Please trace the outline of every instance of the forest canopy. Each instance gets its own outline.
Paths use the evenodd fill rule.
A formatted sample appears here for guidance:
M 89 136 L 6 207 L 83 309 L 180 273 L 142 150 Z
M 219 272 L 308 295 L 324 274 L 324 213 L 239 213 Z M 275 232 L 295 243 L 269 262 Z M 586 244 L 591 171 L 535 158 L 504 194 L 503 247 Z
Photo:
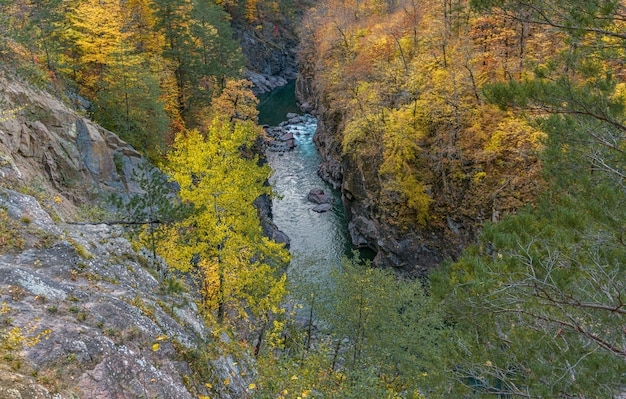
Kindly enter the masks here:
M 153 221 L 143 226 L 142 239 L 178 273 L 193 272 L 202 309 L 210 322 L 245 324 L 245 341 L 262 367 L 252 397 L 417 397 L 612 398 L 625 394 L 626 376 L 626 4 L 620 0 L 319 0 L 301 17 L 299 2 L 254 0 L 0 0 L 0 56 L 3 63 L 31 82 L 54 91 L 161 164 L 179 190 L 176 200 L 187 207 L 180 217 L 155 228 Z M 233 25 L 244 24 L 253 30 L 275 32 L 286 19 L 301 18 L 300 79 L 311 91 L 323 122 L 331 125 L 343 173 L 358 177 L 342 183 L 344 199 L 363 202 L 370 218 L 398 235 L 384 238 L 399 247 L 402 238 L 411 237 L 423 253 L 439 250 L 438 267 L 425 273 L 418 260 L 409 265 L 412 279 L 356 259 L 344 259 L 333 273 L 332 288 L 288 283 L 282 266 L 289 260 L 285 249 L 262 235 L 254 199 L 273 193 L 265 182 L 271 172 L 252 149 L 262 132 L 256 124 L 256 101 L 247 82 L 241 79 L 246 59 L 233 36 Z M 308 326 L 295 312 L 302 307 L 309 311 Z M 357 179 L 363 190 L 352 190 Z

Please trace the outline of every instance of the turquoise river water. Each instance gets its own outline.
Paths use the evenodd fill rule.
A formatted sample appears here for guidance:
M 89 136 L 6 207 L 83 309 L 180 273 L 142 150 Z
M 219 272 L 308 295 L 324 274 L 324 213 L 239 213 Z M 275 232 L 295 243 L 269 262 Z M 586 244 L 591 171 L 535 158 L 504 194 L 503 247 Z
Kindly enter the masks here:
M 295 273 L 300 276 L 309 275 L 316 280 L 324 280 L 331 268 L 343 256 L 351 254 L 351 246 L 340 195 L 322 180 L 316 172 L 321 159 L 312 141 L 317 124 L 316 118 L 310 117 L 305 122 L 285 125 L 284 129 L 293 132 L 296 144 L 295 149 L 284 153 L 268 152 L 268 161 L 274 171 L 271 182 L 278 196 L 273 202 L 273 219 L 276 225 L 290 237 L 293 259 L 290 266 L 289 274 Z M 292 83 L 260 98 L 260 123 L 274 126 L 286 119 L 287 112 L 299 112 L 295 104 L 294 85 Z M 309 191 L 314 188 L 322 188 L 324 192 L 334 197 L 333 210 L 323 213 L 316 213 L 312 209 L 316 204 L 309 202 L 306 197 Z

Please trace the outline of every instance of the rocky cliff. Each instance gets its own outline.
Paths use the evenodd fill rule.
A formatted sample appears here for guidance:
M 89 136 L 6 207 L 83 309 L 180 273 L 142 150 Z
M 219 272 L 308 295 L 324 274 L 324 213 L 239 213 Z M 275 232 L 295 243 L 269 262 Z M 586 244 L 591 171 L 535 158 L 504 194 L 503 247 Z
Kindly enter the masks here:
M 0 398 L 196 398 L 200 395 L 223 398 L 244 398 L 252 374 L 242 353 L 237 362 L 219 349 L 228 345 L 228 336 L 213 333 L 206 327 L 195 304 L 195 299 L 175 277 L 160 282 L 148 255 L 130 243 L 121 227 L 73 223 L 80 207 L 90 208 L 93 199 L 112 191 L 119 192 L 138 190 L 131 179 L 133 168 L 142 161 L 140 154 L 112 133 L 93 123 L 50 94 L 27 85 L 6 71 L 0 70 L 0 227 L 0 372 Z
M 318 121 L 318 126 L 313 139 L 323 159 L 318 168 L 318 174 L 336 189 L 340 189 L 353 245 L 361 248 L 368 247 L 377 253 L 374 262 L 377 266 L 390 267 L 412 274 L 423 274 L 430 268 L 440 263 L 444 258 L 456 255 L 471 238 L 470 234 L 457 230 L 457 235 L 449 235 L 450 230 L 436 226 L 431 226 L 425 229 L 417 225 L 413 226 L 400 225 L 393 223 L 394 218 L 389 209 L 380 206 L 379 195 L 381 191 L 375 152 L 368 158 L 357 159 L 343 154 L 342 149 L 343 113 L 339 110 L 329 107 L 321 96 L 315 94 L 315 90 L 301 80 L 298 85 L 299 98 L 302 103 L 315 104 Z M 444 245 L 444 236 L 448 241 Z
M 265 93 L 284 85 L 289 81 L 296 79 L 298 72 L 297 67 L 296 52 L 298 41 L 292 26 L 280 26 L 268 23 L 263 25 L 258 29 L 242 24 L 235 24 L 234 30 L 247 60 L 245 75 L 253 84 L 253 91 L 257 94 Z
M 96 197 L 114 191 L 136 191 L 131 178 L 133 169 L 142 161 L 140 154 L 114 134 L 90 121 L 50 94 L 23 83 L 9 73 L 0 68 L 0 103 L 2 107 L 0 118 L 0 177 L 5 185 L 16 185 L 49 194 L 59 195 L 66 206 L 78 205 Z

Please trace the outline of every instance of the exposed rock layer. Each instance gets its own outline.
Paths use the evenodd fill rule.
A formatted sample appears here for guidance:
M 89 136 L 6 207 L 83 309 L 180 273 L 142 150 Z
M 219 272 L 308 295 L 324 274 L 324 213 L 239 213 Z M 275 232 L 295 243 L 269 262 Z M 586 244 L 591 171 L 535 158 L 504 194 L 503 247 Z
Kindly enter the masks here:
M 114 134 L 87 119 L 51 95 L 23 83 L 11 75 L 0 69 L 0 100 L 6 113 L 0 119 L 0 179 L 7 184 L 23 184 L 43 192 L 54 192 L 76 204 L 85 202 L 91 198 L 112 191 L 120 192 L 137 190 L 131 178 L 133 169 L 143 160 L 140 154 Z
M 0 314 L 0 322 L 9 329 L 19 327 L 25 336 L 34 336 L 48 330 L 37 342 L 8 350 L 3 344 L 0 348 L 0 397 L 21 398 L 196 398 L 200 395 L 221 398 L 245 398 L 252 373 L 244 354 L 237 361 L 219 351 L 227 336 L 217 337 L 206 327 L 190 294 L 177 290 L 166 292 L 150 270 L 153 265 L 148 254 L 135 251 L 118 226 L 66 224 L 80 204 L 91 204 L 90 199 L 111 192 L 139 191 L 131 179 L 133 170 L 143 160 L 139 153 L 112 133 L 93 123 L 53 96 L 24 83 L 0 69 L 0 102 L 3 106 L 0 124 L 0 302 L 7 302 Z M 199 374 L 198 367 L 208 372 Z
M 235 32 L 247 61 L 247 70 L 244 76 L 254 84 L 253 90 L 256 94 L 265 93 L 284 85 L 290 80 L 295 80 L 298 74 L 296 56 L 297 39 L 291 26 L 270 28 L 271 23 L 259 30 L 249 27 L 235 26 Z

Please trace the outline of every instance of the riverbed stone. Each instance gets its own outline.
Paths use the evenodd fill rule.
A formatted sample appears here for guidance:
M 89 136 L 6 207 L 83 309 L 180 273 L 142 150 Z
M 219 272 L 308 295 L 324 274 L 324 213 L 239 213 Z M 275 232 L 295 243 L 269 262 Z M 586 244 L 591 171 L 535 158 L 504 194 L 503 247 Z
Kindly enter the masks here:
M 308 193 L 307 198 L 310 202 L 313 202 L 317 204 L 328 204 L 332 202 L 332 198 L 324 193 L 324 191 L 320 188 L 314 188 Z
M 294 136 L 292 132 L 289 132 L 285 133 L 278 138 L 282 141 L 284 141 L 293 140 Z
M 331 210 L 332 209 L 332 205 L 328 203 L 323 203 L 325 204 L 322 204 L 315 206 L 312 210 L 318 213 L 323 213 Z

